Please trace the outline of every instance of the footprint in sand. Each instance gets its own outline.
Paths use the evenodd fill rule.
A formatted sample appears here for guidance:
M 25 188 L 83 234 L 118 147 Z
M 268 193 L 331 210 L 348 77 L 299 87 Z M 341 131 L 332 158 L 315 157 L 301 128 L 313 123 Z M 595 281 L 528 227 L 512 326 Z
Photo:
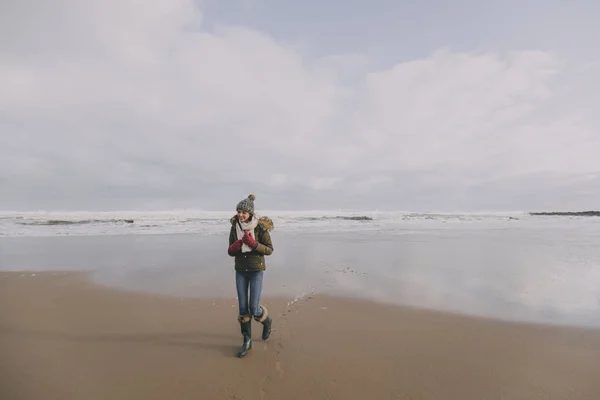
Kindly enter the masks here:
M 282 366 L 281 368 L 281 364 L 278 360 L 276 363 L 276 369 L 279 374 L 280 378 L 283 377 L 283 373 L 284 373 Z

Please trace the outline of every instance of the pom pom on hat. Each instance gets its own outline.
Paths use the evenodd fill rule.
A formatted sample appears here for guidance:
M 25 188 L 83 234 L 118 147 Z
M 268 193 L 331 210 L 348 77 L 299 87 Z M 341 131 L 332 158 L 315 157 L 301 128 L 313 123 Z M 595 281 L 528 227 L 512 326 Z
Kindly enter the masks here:
M 254 205 L 255 195 L 251 193 L 248 197 L 242 200 L 237 204 L 236 209 L 236 210 L 240 210 L 248 212 L 250 214 L 254 214 Z

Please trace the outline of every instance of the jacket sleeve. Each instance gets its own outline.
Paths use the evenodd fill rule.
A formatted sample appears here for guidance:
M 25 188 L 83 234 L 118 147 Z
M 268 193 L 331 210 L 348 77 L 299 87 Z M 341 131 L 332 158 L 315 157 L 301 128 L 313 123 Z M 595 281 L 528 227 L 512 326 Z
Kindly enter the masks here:
M 229 240 L 229 247 L 237 240 L 237 236 L 236 232 L 235 227 L 233 224 L 230 231 Z M 231 253 L 228 248 L 228 254 L 232 257 L 233 257 L 237 254 L 233 253 Z
M 273 247 L 272 241 L 269 232 L 266 230 L 261 230 L 261 236 L 256 248 L 254 251 L 267 256 L 272 254 L 274 250 Z

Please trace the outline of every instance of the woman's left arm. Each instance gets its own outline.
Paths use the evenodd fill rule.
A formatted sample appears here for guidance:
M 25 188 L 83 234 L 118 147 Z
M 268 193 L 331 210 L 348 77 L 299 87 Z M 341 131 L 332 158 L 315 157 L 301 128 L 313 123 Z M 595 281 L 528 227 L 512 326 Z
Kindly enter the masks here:
M 274 250 L 273 247 L 272 241 L 269 232 L 266 230 L 261 230 L 261 234 L 259 239 L 257 242 L 257 246 L 254 250 L 259 253 L 267 256 L 272 254 Z

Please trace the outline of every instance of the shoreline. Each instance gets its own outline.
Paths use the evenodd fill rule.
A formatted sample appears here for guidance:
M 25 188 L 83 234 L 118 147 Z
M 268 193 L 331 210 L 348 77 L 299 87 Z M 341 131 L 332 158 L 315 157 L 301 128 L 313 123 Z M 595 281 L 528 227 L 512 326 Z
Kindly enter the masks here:
M 386 297 L 380 298 L 363 295 L 353 295 L 343 291 L 323 291 L 315 290 L 296 295 L 285 296 L 280 294 L 274 295 L 263 295 L 262 300 L 282 304 L 293 304 L 316 298 L 343 302 L 367 304 L 372 307 L 380 307 L 396 309 L 406 312 L 423 313 L 440 316 L 445 316 L 488 323 L 526 327 L 537 327 L 546 329 L 562 329 L 600 333 L 600 326 L 595 324 L 555 322 L 504 317 L 473 313 L 463 312 L 451 309 L 440 309 L 423 305 L 406 304 L 394 302 Z M 0 274 L 0 278 L 17 279 L 58 277 L 65 276 L 70 284 L 77 284 L 87 287 L 116 293 L 126 296 L 139 296 L 168 301 L 182 301 L 206 303 L 230 304 L 237 304 L 237 295 L 232 283 L 229 295 L 213 293 L 209 295 L 193 295 L 182 293 L 173 293 L 115 285 L 95 280 L 93 276 L 96 271 L 90 270 L 30 270 L 8 271 L 2 270 Z
M 260 324 L 253 322 L 253 348 L 247 358 L 239 359 L 234 356 L 241 343 L 235 296 L 229 299 L 203 299 L 134 292 L 97 285 L 89 280 L 88 272 L 59 271 L 27 273 L 20 271 L 0 273 L 0 372 L 0 397 L 26 399 L 51 398 L 90 399 L 122 398 L 135 399 L 308 399 L 435 399 L 450 398 L 473 399 L 542 399 L 553 398 L 594 399 L 600 397 L 600 385 L 596 378 L 600 372 L 600 330 L 503 321 L 359 300 L 310 295 L 295 302 L 282 298 L 263 298 L 274 320 L 272 337 L 265 342 L 260 339 Z

